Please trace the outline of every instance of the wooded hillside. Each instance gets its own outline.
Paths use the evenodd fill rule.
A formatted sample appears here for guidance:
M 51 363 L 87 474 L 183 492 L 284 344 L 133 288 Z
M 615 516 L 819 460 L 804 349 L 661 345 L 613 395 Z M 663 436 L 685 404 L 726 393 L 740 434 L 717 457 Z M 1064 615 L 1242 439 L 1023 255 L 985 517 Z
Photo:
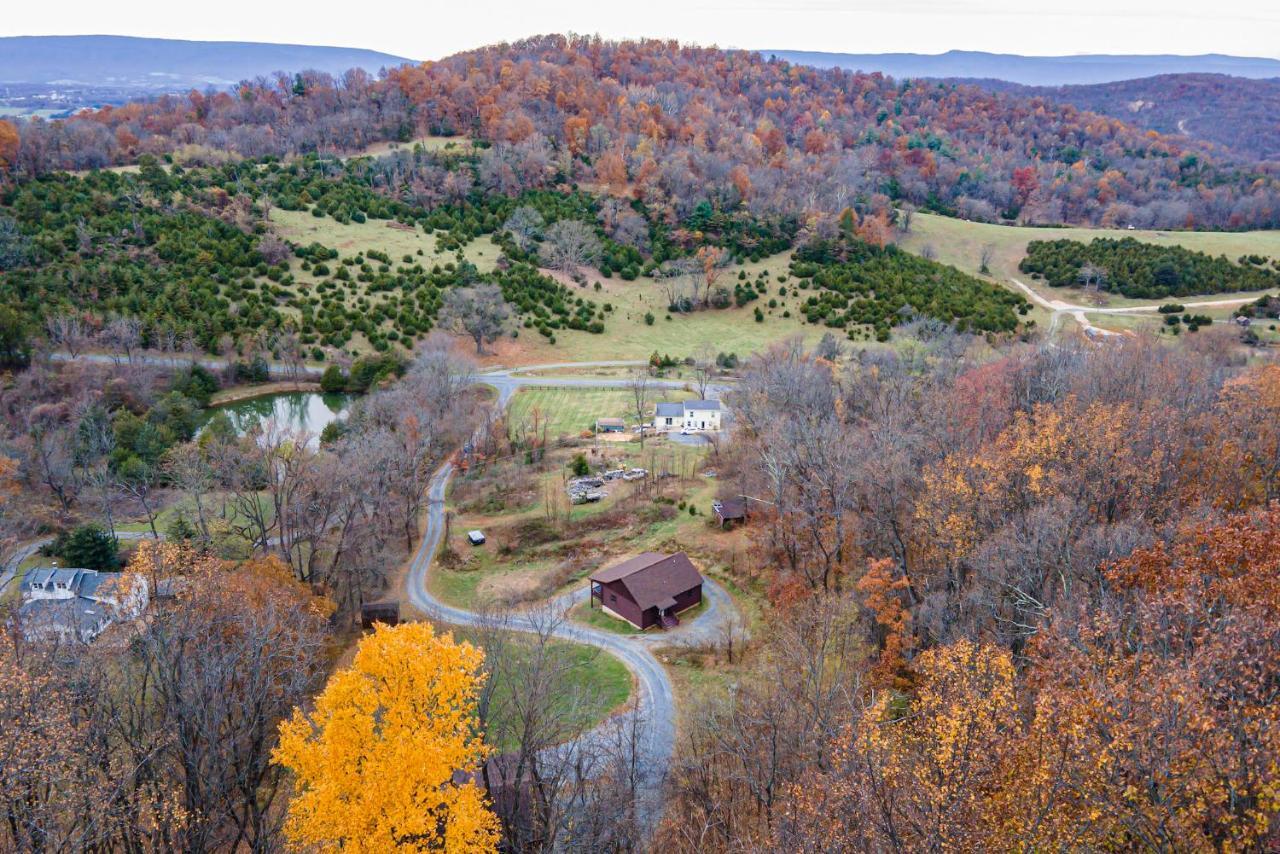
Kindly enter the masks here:
M 880 196 L 971 219 L 1171 227 L 1256 228 L 1280 224 L 1280 190 L 1273 169 L 1214 160 L 1196 146 L 1039 98 L 987 93 L 972 87 L 904 82 L 834 69 L 817 70 L 745 53 L 682 46 L 668 41 L 612 42 L 586 37 L 545 36 L 394 70 L 382 81 L 356 70 L 342 76 L 304 75 L 246 82 L 234 93 L 159 98 L 56 123 L 27 122 L 10 143 L 0 142 L 0 162 L 23 174 L 130 162 L 142 153 L 176 153 L 187 159 L 347 150 L 381 140 L 409 140 L 420 134 L 467 134 L 494 145 L 499 168 L 504 148 L 550 145 L 577 181 L 594 181 L 687 215 L 701 201 L 768 214 L 838 212 L 853 202 Z

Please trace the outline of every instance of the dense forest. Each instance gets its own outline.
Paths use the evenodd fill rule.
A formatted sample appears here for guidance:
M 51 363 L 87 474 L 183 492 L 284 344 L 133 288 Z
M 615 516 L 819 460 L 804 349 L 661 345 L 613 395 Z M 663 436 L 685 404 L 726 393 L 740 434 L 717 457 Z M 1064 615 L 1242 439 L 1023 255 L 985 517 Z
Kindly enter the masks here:
M 1131 298 L 1156 299 L 1167 297 L 1270 289 L 1280 287 L 1280 264 L 1260 255 L 1242 257 L 1236 262 L 1180 247 L 1162 247 L 1129 238 L 1097 238 L 1087 243 L 1071 240 L 1033 241 L 1028 244 L 1026 257 L 1019 263 L 1019 269 L 1056 287 L 1093 286 Z
M 1280 125 L 1273 118 L 1280 113 L 1280 79 L 1251 79 L 1220 74 L 1191 73 L 1158 75 L 1139 79 L 1089 85 L 1027 87 L 995 81 L 973 81 L 982 87 L 1024 96 L 1041 97 L 1052 102 L 1073 105 L 1080 109 L 1113 117 L 1130 124 L 1168 134 L 1176 134 L 1222 146 L 1236 156 L 1253 160 L 1280 160 Z
M 740 492 L 768 499 L 748 526 L 754 557 L 749 576 L 768 591 L 771 618 L 757 653 L 735 671 L 733 699 L 699 705 L 671 773 L 672 803 L 658 846 L 682 851 L 983 850 L 1273 850 L 1277 842 L 1277 781 L 1280 602 L 1276 583 L 1280 370 L 1272 363 L 1245 365 L 1226 331 L 1199 334 L 1177 349 L 1150 339 L 1010 350 L 983 360 L 952 336 L 921 339 L 920 349 L 863 355 L 840 369 L 792 344 L 756 357 L 730 399 L 738 420 L 731 456 L 716 467 Z
M 1261 228 L 1280 222 L 1280 192 L 1273 169 L 1211 156 L 1194 142 L 1159 136 L 1110 118 L 1045 100 L 948 84 L 899 82 L 880 76 L 795 66 L 749 53 L 689 47 L 666 41 L 610 42 L 596 38 L 548 36 L 467 52 L 436 62 L 396 69 L 381 81 L 355 70 L 337 79 L 319 73 L 244 82 L 235 92 L 192 93 L 110 108 L 65 121 L 0 126 L 0 167 L 25 175 L 135 161 L 140 155 L 173 153 L 189 160 L 352 150 L 379 140 L 408 140 L 420 135 L 466 135 L 502 147 L 549 145 L 574 180 L 592 180 L 686 217 L 701 201 L 772 216 L 839 211 L 855 201 L 882 196 L 926 209 L 986 221 L 1015 219 L 1036 225 L 1061 222 L 1170 228 Z

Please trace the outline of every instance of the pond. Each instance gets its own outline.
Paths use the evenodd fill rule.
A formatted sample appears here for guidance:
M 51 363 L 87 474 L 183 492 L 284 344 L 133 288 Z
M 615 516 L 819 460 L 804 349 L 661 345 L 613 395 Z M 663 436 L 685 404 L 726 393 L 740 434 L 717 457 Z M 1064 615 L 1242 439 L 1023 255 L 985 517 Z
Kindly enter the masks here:
M 312 436 L 311 444 L 316 446 L 320 434 L 326 425 L 342 418 L 347 414 L 350 401 L 350 395 L 307 392 L 291 392 L 264 396 L 235 402 L 209 409 L 209 418 L 215 413 L 225 413 L 229 418 L 237 434 L 244 435 L 256 426 L 272 421 L 280 428 L 292 431 L 305 431 Z

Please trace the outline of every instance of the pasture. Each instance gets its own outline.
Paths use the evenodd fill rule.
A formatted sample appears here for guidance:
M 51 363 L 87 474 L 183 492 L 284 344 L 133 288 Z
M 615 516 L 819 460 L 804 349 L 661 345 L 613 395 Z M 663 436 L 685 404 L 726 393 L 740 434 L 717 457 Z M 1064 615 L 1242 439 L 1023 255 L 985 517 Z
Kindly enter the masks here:
M 532 427 L 535 422 L 546 427 L 546 434 L 549 439 L 565 436 L 575 436 L 592 429 L 597 418 L 613 417 L 622 418 L 630 425 L 636 420 L 632 393 L 625 388 L 569 388 L 539 387 L 522 389 L 512 400 L 508 412 L 508 422 L 512 424 L 524 424 Z

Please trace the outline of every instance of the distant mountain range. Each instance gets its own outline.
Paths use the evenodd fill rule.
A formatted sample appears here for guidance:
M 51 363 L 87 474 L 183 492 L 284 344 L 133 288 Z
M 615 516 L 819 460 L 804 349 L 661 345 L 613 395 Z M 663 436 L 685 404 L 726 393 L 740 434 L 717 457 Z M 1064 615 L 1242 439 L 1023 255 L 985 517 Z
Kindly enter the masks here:
M 357 66 L 371 72 L 412 62 L 405 58 L 363 49 L 241 42 L 212 42 L 109 36 L 87 35 L 83 36 L 31 36 L 0 38 L 0 84 L 27 83 L 68 84 L 82 86 L 125 85 L 144 89 L 165 88 L 177 85 L 231 85 L 241 80 L 278 71 L 293 72 L 309 68 L 336 74 Z
M 337 75 L 357 66 L 375 74 L 382 68 L 400 66 L 413 60 L 374 51 L 349 48 L 241 42 L 211 42 L 96 35 L 76 36 L 29 36 L 0 38 L 0 107 L 11 113 L 61 114 L 85 106 L 120 103 L 137 97 L 197 89 L 229 87 L 242 80 L 281 71 L 317 70 Z
M 1045 57 L 956 51 L 935 55 L 904 53 L 872 54 L 853 54 L 782 50 L 760 50 L 762 56 L 774 56 L 795 63 L 824 68 L 834 67 L 871 72 L 879 71 L 895 78 L 986 78 L 1033 86 L 1056 86 L 1106 83 L 1160 75 L 1189 73 L 1222 74 L 1255 79 L 1280 77 L 1280 60 L 1210 54 L 1194 56 L 1160 55 L 1088 55 Z

